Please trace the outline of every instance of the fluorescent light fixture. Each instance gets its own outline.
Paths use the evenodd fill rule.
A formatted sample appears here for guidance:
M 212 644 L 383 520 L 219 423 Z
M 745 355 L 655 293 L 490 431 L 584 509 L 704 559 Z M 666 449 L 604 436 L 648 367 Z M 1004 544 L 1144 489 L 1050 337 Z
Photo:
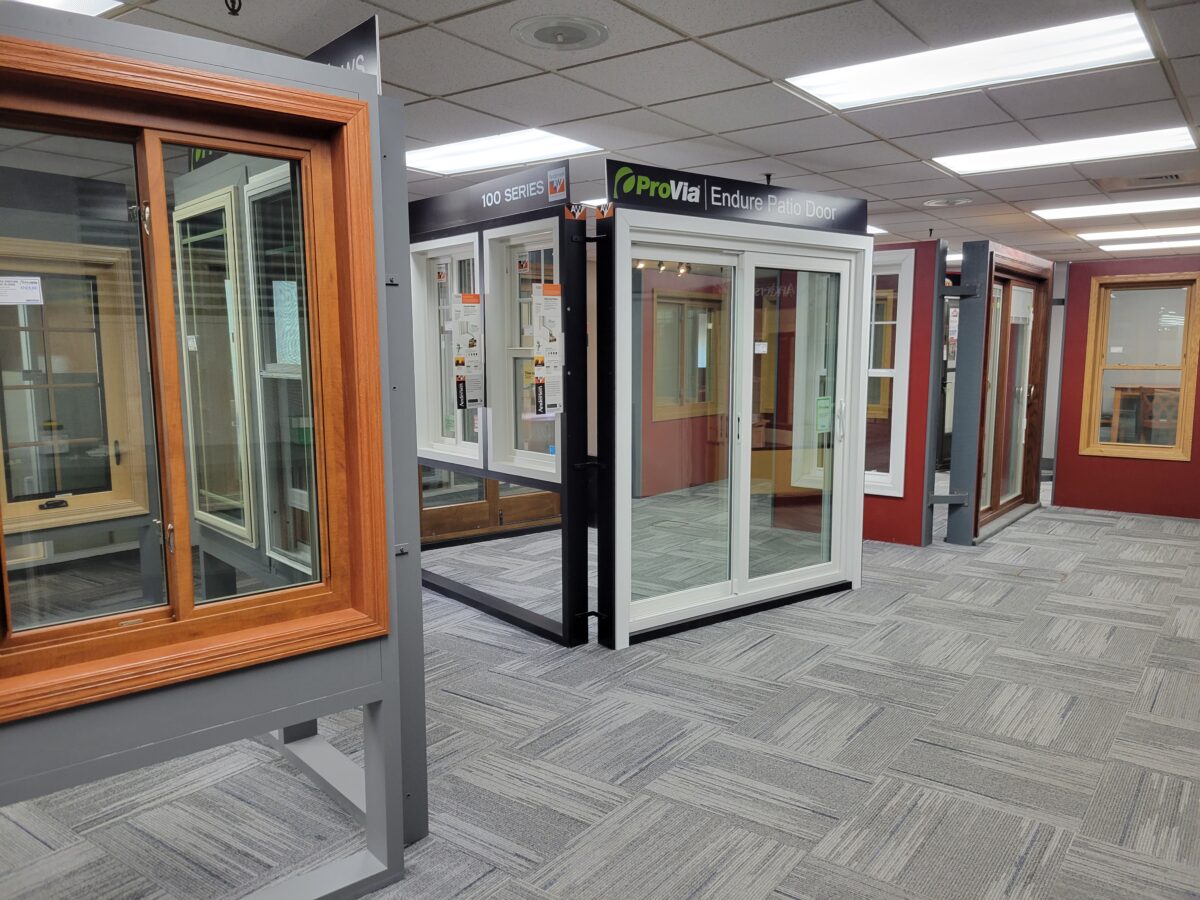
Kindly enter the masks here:
M 579 204 L 588 206 L 597 207 L 602 206 L 608 203 L 608 200 L 605 196 L 604 198 L 600 198 L 578 201 Z
M 414 150 L 406 152 L 406 163 L 409 168 L 431 173 L 445 175 L 499 168 L 594 152 L 600 148 L 538 129 L 529 129 L 459 142 Z
M 947 262 L 961 262 L 963 259 L 963 253 L 959 252 L 957 253 L 948 253 L 946 259 Z
M 1200 239 L 1154 241 L 1125 244 L 1111 244 L 1101 245 L 1100 249 L 1107 252 L 1142 251 L 1149 250 L 1160 250 L 1191 247 L 1200 247 Z
M 1103 240 L 1116 240 L 1187 235 L 1200 235 L 1200 225 L 1195 226 L 1186 226 L 1151 228 L 1082 233 L 1078 234 L 1078 238 L 1091 242 L 1097 242 Z
M 933 161 L 961 175 L 1049 166 L 1147 155 L 1196 149 L 1188 127 L 1173 128 L 1004 149 L 935 157 Z
M 1097 68 L 1154 58 L 1135 13 L 1128 13 L 1012 35 L 787 78 L 787 82 L 839 109 L 850 108 Z
M 92 16 L 96 16 L 122 5 L 121 0 L 18 0 L 27 4 Z
M 1116 215 L 1133 215 L 1160 212 L 1200 209 L 1200 196 L 1164 199 L 1120 202 L 1080 206 L 1032 210 L 1033 214 L 1048 220 L 1072 218 L 1083 218 Z
M 889 233 L 885 230 L 876 226 L 871 225 L 867 225 L 867 234 L 874 235 L 886 234 Z

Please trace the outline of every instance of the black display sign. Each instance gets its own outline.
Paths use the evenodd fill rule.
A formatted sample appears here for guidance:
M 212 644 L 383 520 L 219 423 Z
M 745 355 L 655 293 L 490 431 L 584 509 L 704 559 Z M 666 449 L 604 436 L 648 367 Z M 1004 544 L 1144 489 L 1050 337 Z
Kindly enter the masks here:
M 569 164 L 565 159 L 541 164 L 485 182 L 438 196 L 412 201 L 409 206 L 410 233 L 423 234 L 566 204 L 569 180 Z
M 607 163 L 607 181 L 610 199 L 619 207 L 638 208 L 716 218 L 786 225 L 822 230 L 866 234 L 867 204 L 865 200 L 830 196 L 785 188 L 667 169 L 610 159 Z
M 382 94 L 381 75 L 379 61 L 378 19 L 375 15 L 329 43 L 309 54 L 306 59 L 312 61 L 370 74 L 376 77 L 379 93 Z

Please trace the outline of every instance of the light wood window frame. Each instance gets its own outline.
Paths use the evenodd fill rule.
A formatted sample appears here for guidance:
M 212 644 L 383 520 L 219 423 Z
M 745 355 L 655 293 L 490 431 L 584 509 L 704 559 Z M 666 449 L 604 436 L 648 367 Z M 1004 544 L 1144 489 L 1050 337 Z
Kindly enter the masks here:
M 1156 274 L 1099 276 L 1092 279 L 1090 296 L 1079 453 L 1083 455 L 1117 458 L 1172 461 L 1190 461 L 1192 457 L 1192 437 L 1197 391 L 1197 365 L 1200 358 L 1200 271 Z M 1111 293 L 1123 289 L 1179 288 L 1187 287 L 1181 357 L 1178 365 L 1122 364 L 1107 364 Z M 1180 376 L 1179 414 L 1174 445 L 1133 444 L 1099 440 L 1099 431 L 1103 400 L 1101 395 L 1105 371 L 1177 371 Z
M 659 352 L 657 321 L 660 305 L 682 306 L 680 343 L 677 361 L 679 384 L 683 391 L 686 378 L 685 352 L 687 339 L 687 309 L 701 308 L 714 313 L 713 344 L 716 350 L 711 361 L 711 385 L 718 385 L 727 366 L 723 350 L 721 327 L 727 320 L 726 309 L 729 299 L 709 293 L 653 289 L 652 333 L 653 357 L 657 361 Z M 681 396 L 679 402 L 670 402 L 659 397 L 657 378 L 654 374 L 652 383 L 653 421 L 657 422 L 713 416 L 719 414 L 722 409 L 719 396 L 713 396 L 701 401 L 690 401 Z M 656 366 L 651 373 L 658 372 Z
M 190 506 L 168 217 L 162 144 L 172 143 L 297 161 L 301 173 L 317 457 L 321 581 L 212 603 L 195 604 L 191 553 L 167 553 L 168 606 L 14 632 L 6 582 L 0 614 L 0 723 L 386 634 L 389 591 L 383 445 L 369 107 L 359 100 L 18 38 L 0 37 L 0 113 L 12 124 L 129 141 L 137 150 L 139 200 L 150 202 L 150 235 L 142 238 L 163 519 L 173 524 L 175 546 L 191 548 Z M 7 574 L 0 542 L 0 572 Z

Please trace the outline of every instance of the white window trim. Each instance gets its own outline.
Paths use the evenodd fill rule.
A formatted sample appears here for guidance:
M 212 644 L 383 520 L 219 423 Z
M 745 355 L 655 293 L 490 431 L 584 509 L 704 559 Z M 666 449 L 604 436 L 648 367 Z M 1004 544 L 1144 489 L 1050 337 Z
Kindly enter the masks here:
M 482 235 L 485 259 L 484 302 L 486 369 L 489 384 L 486 446 L 488 469 L 498 473 L 528 477 L 551 483 L 560 483 L 560 456 L 520 450 L 515 448 L 514 401 L 512 393 L 512 362 L 514 355 L 510 350 L 510 337 L 514 327 L 508 293 L 507 257 L 509 248 L 516 244 L 547 246 L 553 249 L 557 279 L 561 284 L 562 256 L 558 241 L 558 218 L 549 218 L 488 230 Z M 557 438 L 561 417 L 556 424 L 556 450 L 562 444 Z
M 484 463 L 482 442 L 470 442 L 446 438 L 441 434 L 439 401 L 443 387 L 439 384 L 440 370 L 438 323 L 436 311 L 429 308 L 430 286 L 430 260 L 446 256 L 455 261 L 468 258 L 473 260 L 477 292 L 482 292 L 478 235 L 474 232 L 464 234 L 417 243 L 410 248 L 410 267 L 413 325 L 413 352 L 418 454 L 423 460 L 472 465 L 482 470 Z M 488 353 L 485 346 L 485 380 Z M 451 278 L 457 276 L 452 265 Z M 481 414 L 480 431 L 484 427 Z
M 874 295 L 874 277 L 878 275 L 897 274 L 898 278 L 895 353 L 892 369 L 872 369 L 870 365 L 873 355 L 869 342 L 873 339 L 874 327 L 869 327 L 869 339 L 866 357 L 868 385 L 870 377 L 892 376 L 892 421 L 889 472 L 865 471 L 864 493 L 873 495 L 899 497 L 904 496 L 905 457 L 907 433 L 907 422 L 915 261 L 915 250 L 877 250 L 873 256 L 872 288 L 865 299 L 867 306 L 866 316 L 869 326 L 873 325 Z

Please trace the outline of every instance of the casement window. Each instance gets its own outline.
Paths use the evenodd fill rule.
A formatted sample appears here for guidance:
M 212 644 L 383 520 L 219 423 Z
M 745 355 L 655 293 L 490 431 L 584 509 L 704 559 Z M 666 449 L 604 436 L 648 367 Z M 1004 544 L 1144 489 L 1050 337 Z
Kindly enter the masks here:
M 874 288 L 870 305 L 870 346 L 868 362 L 865 477 L 866 493 L 890 496 L 903 496 L 911 335 L 914 250 L 876 251 L 873 264 Z
M 1153 275 L 1094 277 L 1091 292 L 1080 442 L 1080 454 L 1114 457 L 1190 461 L 1197 382 L 1197 358 L 1200 354 L 1200 272 Z
M 724 326 L 724 306 L 721 300 L 708 294 L 654 290 L 653 294 L 654 326 L 653 420 L 659 421 L 715 415 L 718 409 L 722 343 Z
M 387 633 L 387 569 L 376 287 L 367 106 L 357 101 L 96 54 L 0 37 L 0 128 L 19 153 L 0 161 L 0 447 L 3 451 L 0 629 L 0 722 Z

